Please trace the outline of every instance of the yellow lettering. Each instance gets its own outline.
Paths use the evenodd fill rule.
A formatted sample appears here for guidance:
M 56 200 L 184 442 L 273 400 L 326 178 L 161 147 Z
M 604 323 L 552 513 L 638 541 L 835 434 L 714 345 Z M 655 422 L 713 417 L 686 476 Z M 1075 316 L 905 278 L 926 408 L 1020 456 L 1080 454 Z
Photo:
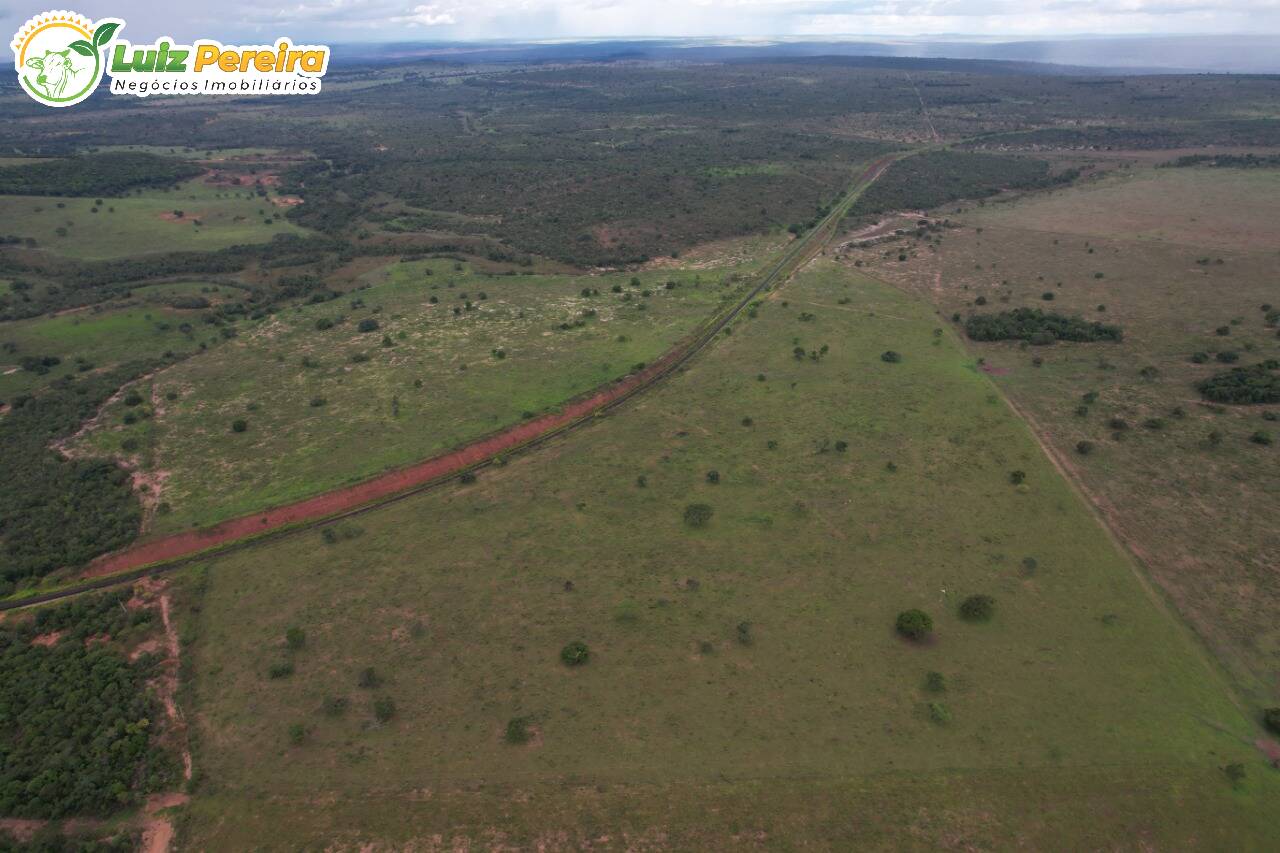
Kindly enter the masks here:
M 264 51 L 258 53 L 254 59 L 254 66 L 257 71 L 262 72 L 271 72 L 274 61 L 274 54 Z
M 302 61 L 303 70 L 310 72 L 320 72 L 323 68 L 325 55 L 324 51 L 306 51 Z
M 216 46 L 207 44 L 197 45 L 197 54 L 194 66 L 195 71 L 201 71 L 206 65 L 210 65 L 216 62 L 219 54 L 219 50 Z
M 225 72 L 231 72 L 236 71 L 239 64 L 239 58 L 235 51 L 226 50 L 222 53 L 218 60 L 218 67 Z

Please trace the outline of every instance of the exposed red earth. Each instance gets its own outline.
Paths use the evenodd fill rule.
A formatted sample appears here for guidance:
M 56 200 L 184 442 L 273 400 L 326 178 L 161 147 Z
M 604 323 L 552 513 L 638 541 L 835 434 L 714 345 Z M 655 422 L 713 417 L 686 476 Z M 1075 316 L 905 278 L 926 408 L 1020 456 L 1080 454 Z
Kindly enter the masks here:
M 223 522 L 211 527 L 174 534 L 106 555 L 91 563 L 79 577 L 86 578 L 112 574 L 205 551 L 235 541 L 300 523 L 331 517 L 451 476 L 570 425 L 654 382 L 691 351 L 687 342 L 668 352 L 657 362 L 583 398 L 572 401 L 558 411 L 534 418 L 446 453 L 403 468 L 391 470 L 366 481 L 292 503 Z
M 222 522 L 214 526 L 161 537 L 97 558 L 75 577 L 78 582 L 63 589 L 1 604 L 0 609 L 37 603 L 136 578 L 154 568 L 277 531 L 325 521 L 424 489 L 579 424 L 667 377 L 715 338 L 716 334 L 771 285 L 785 278 L 820 250 L 851 203 L 867 185 L 879 177 L 898 155 L 890 155 L 873 162 L 862 172 L 846 200 L 804 237 L 797 240 L 752 290 L 729 311 L 722 314 L 644 368 L 568 402 L 559 410 L 525 421 L 438 456 L 321 495 Z

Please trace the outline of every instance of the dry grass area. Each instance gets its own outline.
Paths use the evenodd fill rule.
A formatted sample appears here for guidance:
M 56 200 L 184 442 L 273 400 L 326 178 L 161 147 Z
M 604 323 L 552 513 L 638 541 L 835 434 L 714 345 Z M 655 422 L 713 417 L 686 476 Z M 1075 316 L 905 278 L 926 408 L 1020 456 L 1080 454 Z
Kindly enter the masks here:
M 940 242 L 910 237 L 879 245 L 846 248 L 846 261 L 933 302 L 943 317 L 1031 306 L 1122 325 L 1124 342 L 1028 347 L 1014 343 L 968 343 L 1064 466 L 1070 469 L 1111 524 L 1257 705 L 1274 705 L 1280 689 L 1280 629 L 1274 619 L 1280 607 L 1280 465 L 1276 448 L 1249 440 L 1259 430 L 1280 439 L 1279 406 L 1207 406 L 1194 387 L 1199 380 L 1228 367 L 1215 359 L 1220 351 L 1236 352 L 1241 366 L 1280 356 L 1278 330 L 1265 325 L 1261 304 L 1280 302 L 1275 272 L 1280 254 L 1280 172 L 1263 170 L 1149 169 L 1107 177 L 1097 183 L 982 208 L 944 211 L 957 227 L 942 231 Z M 1190 361 L 1196 351 L 1211 356 L 1205 364 Z M 1094 446 L 1086 455 L 1077 449 L 1082 440 Z M 1122 418 L 1128 428 L 1114 429 L 1113 418 Z

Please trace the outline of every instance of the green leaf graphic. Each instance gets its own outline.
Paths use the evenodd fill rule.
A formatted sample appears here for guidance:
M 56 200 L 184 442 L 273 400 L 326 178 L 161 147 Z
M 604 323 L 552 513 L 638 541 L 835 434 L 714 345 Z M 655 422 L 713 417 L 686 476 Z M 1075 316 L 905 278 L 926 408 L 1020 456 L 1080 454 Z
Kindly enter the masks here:
M 83 56 L 94 56 L 94 46 L 87 41 L 83 40 L 78 40 L 70 43 L 69 48 Z
M 116 23 L 106 23 L 94 30 L 93 37 L 93 45 L 96 47 L 101 47 L 111 40 L 112 36 L 120 25 Z

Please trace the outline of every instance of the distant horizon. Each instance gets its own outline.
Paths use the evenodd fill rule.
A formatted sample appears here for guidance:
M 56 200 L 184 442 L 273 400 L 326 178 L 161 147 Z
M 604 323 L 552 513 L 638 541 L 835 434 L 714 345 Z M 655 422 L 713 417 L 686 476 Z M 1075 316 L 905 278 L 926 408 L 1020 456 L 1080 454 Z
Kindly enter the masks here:
M 218 4 L 175 4 L 158 0 L 77 0 L 71 4 L 55 3 L 91 18 L 116 17 L 126 21 L 126 33 L 148 41 L 160 36 L 245 41 L 287 35 L 298 41 L 351 43 L 585 40 L 684 39 L 954 39 L 990 41 L 1074 40 L 1083 38 L 1254 37 L 1260 31 L 1280 35 L 1280 3 L 1251 0 L 1127 0 L 1120 4 L 1089 0 L 923 0 L 545 0 L 295 0 L 277 5 L 253 0 L 226 0 Z M 0 7 L 0 26 L 15 32 L 29 17 L 48 10 L 44 0 Z

